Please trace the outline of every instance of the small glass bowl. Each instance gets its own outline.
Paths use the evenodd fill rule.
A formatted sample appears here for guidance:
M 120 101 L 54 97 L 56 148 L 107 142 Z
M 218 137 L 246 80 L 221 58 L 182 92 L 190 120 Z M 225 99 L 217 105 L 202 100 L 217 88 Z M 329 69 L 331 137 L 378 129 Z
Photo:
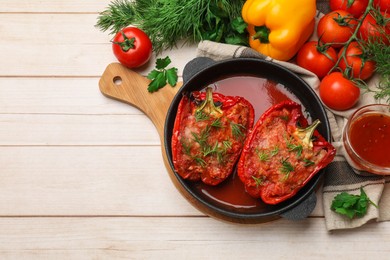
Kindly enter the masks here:
M 390 117 L 390 105 L 378 104 L 373 104 L 362 107 L 354 112 L 350 117 L 347 123 L 344 128 L 343 135 L 343 143 L 345 150 L 345 154 L 346 159 L 351 166 L 355 169 L 381 175 L 390 175 L 390 167 L 377 165 L 361 157 L 356 151 L 351 143 L 351 126 L 358 120 L 365 116 L 372 114 L 382 114 Z M 390 157 L 390 146 L 385 153 Z M 384 138 L 390 138 L 390 136 L 388 136 Z

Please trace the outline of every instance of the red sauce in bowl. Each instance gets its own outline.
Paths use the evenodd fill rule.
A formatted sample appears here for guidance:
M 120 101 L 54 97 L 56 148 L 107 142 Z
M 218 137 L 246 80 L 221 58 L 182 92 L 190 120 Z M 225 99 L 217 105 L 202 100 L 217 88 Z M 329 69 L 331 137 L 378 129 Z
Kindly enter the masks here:
M 375 112 L 373 113 L 365 114 L 355 120 L 351 124 L 349 132 L 349 141 L 355 152 L 364 160 L 378 166 L 386 167 L 390 167 L 390 116 L 380 113 Z

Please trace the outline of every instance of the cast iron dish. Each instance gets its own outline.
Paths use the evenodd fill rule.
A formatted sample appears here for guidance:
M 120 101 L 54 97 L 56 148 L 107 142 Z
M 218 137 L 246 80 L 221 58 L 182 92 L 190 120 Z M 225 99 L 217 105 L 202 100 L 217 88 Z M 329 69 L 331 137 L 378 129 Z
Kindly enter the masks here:
M 174 98 L 167 113 L 164 130 L 165 148 L 169 164 L 177 179 L 180 184 L 193 199 L 209 212 L 237 222 L 264 222 L 268 220 L 282 216 L 287 212 L 297 209 L 299 210 L 305 207 L 301 207 L 314 192 L 321 178 L 325 172 L 326 168 L 322 170 L 310 180 L 310 182 L 299 191 L 295 196 L 288 200 L 276 205 L 268 205 L 260 202 L 259 206 L 250 209 L 229 207 L 212 199 L 199 190 L 194 183 L 184 180 L 175 172 L 172 160 L 171 142 L 172 136 L 172 132 L 178 105 L 183 95 L 187 95 L 191 92 L 197 90 L 202 90 L 207 86 L 223 79 L 240 76 L 248 76 L 262 78 L 266 78 L 281 84 L 290 92 L 295 96 L 306 110 L 305 112 L 313 119 L 318 119 L 322 122 L 317 129 L 324 138 L 329 141 L 331 137 L 329 123 L 325 111 L 320 101 L 315 93 L 309 85 L 295 74 L 283 67 L 273 63 L 264 60 L 248 58 L 240 58 L 227 60 L 220 62 L 209 62 L 203 68 L 199 69 L 195 72 L 196 68 L 193 68 L 190 72 L 191 76 L 187 76 L 188 81 L 184 75 L 185 82 Z M 309 214 L 310 212 L 301 214 Z

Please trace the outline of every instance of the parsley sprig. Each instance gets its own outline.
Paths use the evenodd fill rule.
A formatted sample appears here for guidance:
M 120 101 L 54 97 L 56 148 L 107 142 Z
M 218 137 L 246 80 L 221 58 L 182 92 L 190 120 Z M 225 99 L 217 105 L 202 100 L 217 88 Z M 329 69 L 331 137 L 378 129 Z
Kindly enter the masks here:
M 360 191 L 360 195 L 356 195 L 347 193 L 348 192 L 343 192 L 335 196 L 332 202 L 331 207 L 332 210 L 342 215 L 344 215 L 351 219 L 355 217 L 363 217 L 367 213 L 367 209 L 370 204 L 376 207 L 378 207 L 375 203 L 370 200 L 365 192 L 361 186 Z
M 177 73 L 178 69 L 174 67 L 167 69 L 167 67 L 171 62 L 171 60 L 168 56 L 164 58 L 158 58 L 156 61 L 156 65 L 155 69 L 150 72 L 147 77 L 148 79 L 153 80 L 149 83 L 148 87 L 148 91 L 150 92 L 154 92 L 165 86 L 167 83 L 173 87 L 177 84 L 178 77 Z

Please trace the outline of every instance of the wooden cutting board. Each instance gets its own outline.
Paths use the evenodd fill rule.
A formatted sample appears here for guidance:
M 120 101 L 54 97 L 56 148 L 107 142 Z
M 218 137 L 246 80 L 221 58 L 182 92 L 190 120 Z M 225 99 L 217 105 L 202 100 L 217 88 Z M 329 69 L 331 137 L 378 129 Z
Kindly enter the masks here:
M 218 219 L 231 222 L 248 223 L 255 223 L 249 220 L 231 218 L 211 210 L 207 207 L 200 203 L 186 191 L 178 181 L 171 168 L 165 151 L 164 140 L 164 127 L 166 115 L 170 105 L 175 95 L 183 84 L 180 81 L 174 88 L 168 85 L 156 92 L 150 94 L 147 90 L 147 87 L 150 82 L 147 78 L 125 67 L 118 63 L 113 63 L 108 65 L 99 82 L 100 91 L 107 97 L 123 102 L 127 103 L 138 108 L 146 114 L 153 122 L 159 134 L 161 144 L 163 161 L 170 177 L 175 186 L 180 192 L 192 205 L 205 214 Z

